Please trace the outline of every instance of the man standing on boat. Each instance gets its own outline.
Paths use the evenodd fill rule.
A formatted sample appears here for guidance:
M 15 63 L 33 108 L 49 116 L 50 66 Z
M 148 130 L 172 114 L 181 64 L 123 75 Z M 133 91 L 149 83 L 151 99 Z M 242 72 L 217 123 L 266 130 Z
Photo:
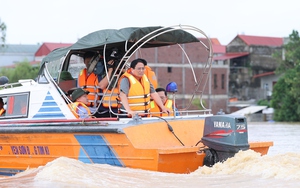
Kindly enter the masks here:
M 150 110 L 150 96 L 154 100 L 161 109 L 163 113 L 170 113 L 170 110 L 165 107 L 161 100 L 159 96 L 156 92 L 153 86 L 145 74 L 145 67 L 147 64 L 146 60 L 142 59 L 136 59 L 131 62 L 130 69 L 122 75 L 120 79 L 119 94 L 119 98 L 122 105 L 120 108 L 120 112 L 126 113 L 133 118 L 137 114 L 146 117 Z

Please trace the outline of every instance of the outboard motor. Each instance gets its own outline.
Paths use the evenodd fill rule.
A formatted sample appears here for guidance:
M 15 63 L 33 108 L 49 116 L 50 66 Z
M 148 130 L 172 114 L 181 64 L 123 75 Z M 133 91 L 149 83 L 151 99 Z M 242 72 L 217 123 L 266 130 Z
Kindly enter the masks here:
M 205 150 L 206 156 L 204 160 L 204 165 L 208 166 L 212 166 L 217 162 L 222 162 L 229 158 L 234 156 L 239 150 L 248 150 L 249 148 L 248 138 L 247 121 L 245 117 L 240 115 L 214 115 L 216 116 L 207 117 L 205 118 L 204 135 L 202 139 L 202 143 L 210 149 Z

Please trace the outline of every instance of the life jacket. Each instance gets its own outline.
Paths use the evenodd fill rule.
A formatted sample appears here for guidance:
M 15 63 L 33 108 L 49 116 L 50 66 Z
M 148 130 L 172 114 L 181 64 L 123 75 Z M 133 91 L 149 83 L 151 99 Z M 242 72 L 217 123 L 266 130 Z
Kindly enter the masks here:
M 150 110 L 151 114 L 153 112 L 161 112 L 161 110 L 158 105 L 157 105 L 155 101 L 151 101 L 150 106 Z M 166 108 L 171 109 L 173 108 L 173 101 L 169 99 L 168 98 L 164 105 Z M 152 116 L 156 116 L 154 117 L 163 116 L 168 116 L 168 114 L 166 113 L 154 113 L 152 114 L 150 115 Z
M 144 72 L 147 77 L 152 84 L 154 88 L 155 89 L 156 89 L 158 84 L 157 82 L 157 78 L 155 72 L 153 71 L 152 70 L 149 66 L 145 66 L 145 72 Z
M 87 97 L 89 102 L 87 105 L 91 107 L 95 107 L 98 105 L 100 98 L 100 90 L 98 86 L 98 78 L 96 74 L 92 73 L 88 75 L 87 73 L 87 69 L 86 68 L 82 70 L 81 71 L 78 78 L 78 86 L 90 92 Z
M 3 107 L 0 111 L 0 116 L 2 116 L 6 111 Z
M 103 92 L 103 96 L 102 105 L 107 108 L 110 106 L 113 108 L 119 107 L 118 106 L 118 97 L 119 89 L 117 88 L 112 89 L 114 90 L 104 89 Z
M 139 113 L 149 113 L 150 107 L 150 83 L 146 75 L 144 74 L 141 79 L 141 81 L 138 81 L 133 75 L 128 72 L 129 70 L 123 74 L 120 79 L 121 81 L 124 77 L 128 78 L 130 86 L 129 85 L 129 90 L 127 98 L 128 98 L 128 103 L 132 111 L 135 111 Z M 118 109 L 121 111 L 126 112 L 124 109 Z
M 78 107 L 81 106 L 83 106 L 87 111 L 89 116 L 90 114 L 91 116 L 91 112 L 90 110 L 84 103 L 80 102 L 75 102 L 70 105 L 68 105 L 75 117 L 78 119 L 80 118 L 79 114 L 79 110 Z

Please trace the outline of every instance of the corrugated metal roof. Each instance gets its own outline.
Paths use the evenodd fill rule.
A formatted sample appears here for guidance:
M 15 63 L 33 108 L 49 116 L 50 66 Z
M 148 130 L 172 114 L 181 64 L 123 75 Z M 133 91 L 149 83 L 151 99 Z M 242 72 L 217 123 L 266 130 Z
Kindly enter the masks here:
M 39 48 L 41 45 L 39 44 L 35 45 L 31 45 L 15 44 L 5 44 L 5 45 L 3 48 L 1 45 L 0 49 L 0 53 L 18 53 L 16 54 L 26 53 L 35 54 L 35 53 Z
M 210 38 L 211 41 L 214 54 L 225 54 L 226 52 L 226 47 L 225 45 L 221 45 L 221 44 L 217 38 Z M 203 42 L 204 42 L 204 44 L 208 45 L 207 38 L 197 38 L 200 40 Z
M 222 45 L 217 45 L 213 44 L 212 46 L 214 54 L 217 54 L 215 53 L 220 54 L 225 54 L 226 52 L 226 46 Z
M 51 51 L 52 51 L 58 48 L 67 47 L 71 46 L 73 43 L 44 43 L 45 46 Z
M 250 54 L 247 52 L 242 52 L 240 53 L 227 53 L 221 56 L 217 56 L 212 59 L 214 60 L 223 60 L 236 58 L 248 55 Z
M 217 38 L 210 38 L 210 40 L 213 46 L 214 45 L 221 45 L 221 44 Z M 207 39 L 208 38 L 197 38 L 206 44 L 207 45 L 208 44 Z
M 36 51 L 35 56 L 43 56 L 47 55 L 52 51 L 56 49 L 64 47 L 68 47 L 72 45 L 72 43 L 43 43 L 43 45 Z
M 241 115 L 253 114 L 263 110 L 267 108 L 267 106 L 249 106 L 247 107 L 246 107 L 242 109 L 232 113 L 230 114 Z
M 236 36 L 240 38 L 248 45 L 252 45 L 269 46 L 277 46 L 279 47 L 283 45 L 283 38 L 277 37 L 270 37 L 256 36 L 242 35 L 238 35 Z

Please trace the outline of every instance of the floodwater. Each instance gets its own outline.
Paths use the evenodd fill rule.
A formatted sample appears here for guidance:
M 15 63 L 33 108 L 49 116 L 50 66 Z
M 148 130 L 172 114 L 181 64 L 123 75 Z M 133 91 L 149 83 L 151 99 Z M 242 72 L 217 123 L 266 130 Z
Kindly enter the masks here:
M 211 167 L 201 167 L 193 173 L 187 174 L 179 174 L 155 172 L 136 169 L 125 168 L 99 164 L 85 164 L 79 161 L 62 157 L 36 169 L 29 169 L 12 177 L 0 178 L 0 187 L 49 187 L 53 188 L 66 187 L 147 187 L 207 187 L 223 187 L 252 187 L 300 187 L 300 147 L 298 146 L 300 131 L 300 124 L 277 123 L 267 122 L 262 123 L 248 123 L 248 133 L 249 141 L 274 141 L 274 146 L 270 148 L 268 155 L 263 156 L 251 150 L 238 152 L 234 157 L 229 159 L 223 163 L 218 163 Z

